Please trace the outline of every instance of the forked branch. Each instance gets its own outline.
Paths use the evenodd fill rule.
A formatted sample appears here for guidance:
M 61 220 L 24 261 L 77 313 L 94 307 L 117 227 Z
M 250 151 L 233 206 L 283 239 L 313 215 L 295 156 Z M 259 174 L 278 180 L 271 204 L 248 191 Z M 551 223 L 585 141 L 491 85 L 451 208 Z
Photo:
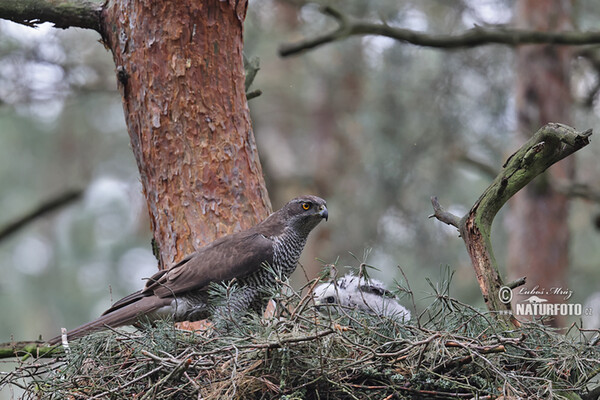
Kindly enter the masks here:
M 457 227 L 469 253 L 484 300 L 490 311 L 497 312 L 508 322 L 519 324 L 514 318 L 509 317 L 510 302 L 501 302 L 500 290 L 505 284 L 499 273 L 498 266 L 493 253 L 490 236 L 492 223 L 497 213 L 508 200 L 522 188 L 552 165 L 588 144 L 592 129 L 577 133 L 572 127 L 554 123 L 549 123 L 537 131 L 529 141 L 522 146 L 519 150 L 509 157 L 499 174 L 462 219 L 443 210 L 436 198 L 432 198 L 434 217 L 443 222 Z M 517 286 L 519 282 L 507 286 Z

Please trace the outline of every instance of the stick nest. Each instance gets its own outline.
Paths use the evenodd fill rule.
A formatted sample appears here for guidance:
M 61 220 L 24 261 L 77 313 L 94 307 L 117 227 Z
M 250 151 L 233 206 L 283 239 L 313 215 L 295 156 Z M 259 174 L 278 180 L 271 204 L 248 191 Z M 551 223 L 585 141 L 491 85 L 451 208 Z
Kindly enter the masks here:
M 557 333 L 540 324 L 531 323 L 514 330 L 501 329 L 491 314 L 479 311 L 450 297 L 446 288 L 433 294 L 431 304 L 407 324 L 383 317 L 349 310 L 316 310 L 309 296 L 288 290 L 277 295 L 278 314 L 270 318 L 251 316 L 233 319 L 225 333 L 212 328 L 193 332 L 181 330 L 166 321 L 132 333 L 111 330 L 71 342 L 69 350 L 49 359 L 23 359 L 11 373 L 0 375 L 0 387 L 7 385 L 20 387 L 25 399 L 323 399 L 486 398 L 592 398 L 600 370 L 600 348 L 597 337 L 588 340 L 582 331 L 574 327 L 566 335 Z M 409 289 L 400 287 L 405 292 L 412 296 Z

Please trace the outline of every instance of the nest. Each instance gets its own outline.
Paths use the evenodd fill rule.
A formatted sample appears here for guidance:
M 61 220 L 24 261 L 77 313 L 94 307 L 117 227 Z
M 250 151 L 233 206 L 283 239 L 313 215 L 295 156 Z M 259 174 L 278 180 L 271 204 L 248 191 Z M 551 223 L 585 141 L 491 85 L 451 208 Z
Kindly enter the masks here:
M 23 398 L 48 399 L 343 399 L 478 398 L 592 398 L 600 370 L 600 346 L 574 326 L 566 335 L 558 333 L 541 324 L 531 323 L 514 330 L 500 329 L 493 315 L 479 311 L 448 296 L 445 290 L 433 294 L 432 303 L 408 324 L 375 315 L 348 310 L 317 311 L 311 304 L 310 296 L 291 291 L 277 295 L 279 314 L 269 318 L 254 316 L 232 319 L 226 331 L 218 331 L 214 328 L 193 332 L 181 330 L 166 321 L 129 334 L 120 330 L 95 334 L 70 343 L 70 349 L 51 359 L 30 359 L 21 361 L 17 368 L 0 378 L 0 385 L 16 385 L 24 391 Z

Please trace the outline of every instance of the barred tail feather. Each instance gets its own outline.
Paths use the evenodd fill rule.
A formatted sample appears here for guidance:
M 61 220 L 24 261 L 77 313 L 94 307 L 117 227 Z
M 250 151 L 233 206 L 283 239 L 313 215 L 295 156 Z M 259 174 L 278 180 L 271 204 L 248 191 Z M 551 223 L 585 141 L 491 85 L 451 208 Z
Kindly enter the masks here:
M 91 333 L 105 329 L 108 327 L 115 328 L 121 326 L 133 324 L 142 315 L 150 317 L 152 312 L 160 308 L 171 304 L 172 299 L 150 296 L 141 298 L 137 301 L 116 309 L 103 315 L 95 320 L 80 326 L 72 330 L 67 332 L 67 339 L 73 339 L 82 337 Z M 62 340 L 62 336 L 60 335 L 46 341 L 51 345 L 59 344 Z

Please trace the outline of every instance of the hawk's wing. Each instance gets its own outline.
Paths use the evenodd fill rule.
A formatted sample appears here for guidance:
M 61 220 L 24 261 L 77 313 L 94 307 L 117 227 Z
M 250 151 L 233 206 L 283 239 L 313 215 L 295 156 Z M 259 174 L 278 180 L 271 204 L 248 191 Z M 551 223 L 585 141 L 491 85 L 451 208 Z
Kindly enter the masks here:
M 173 296 L 192 290 L 205 288 L 212 282 L 226 281 L 235 278 L 243 278 L 259 270 L 263 263 L 273 264 L 273 241 L 261 234 L 251 230 L 237 233 L 218 239 L 185 258 L 169 269 L 159 271 L 150 278 L 143 289 L 125 297 L 118 301 L 103 314 L 107 314 L 139 300 L 144 297 L 155 295 L 162 298 Z
M 168 297 L 192 290 L 206 287 L 212 282 L 226 281 L 235 278 L 243 278 L 259 270 L 264 262 L 273 264 L 273 241 L 259 233 L 245 231 L 235 234 L 229 235 L 217 240 L 202 248 L 170 269 L 161 271 L 150 278 L 142 292 L 147 295 L 151 293 L 159 297 Z

